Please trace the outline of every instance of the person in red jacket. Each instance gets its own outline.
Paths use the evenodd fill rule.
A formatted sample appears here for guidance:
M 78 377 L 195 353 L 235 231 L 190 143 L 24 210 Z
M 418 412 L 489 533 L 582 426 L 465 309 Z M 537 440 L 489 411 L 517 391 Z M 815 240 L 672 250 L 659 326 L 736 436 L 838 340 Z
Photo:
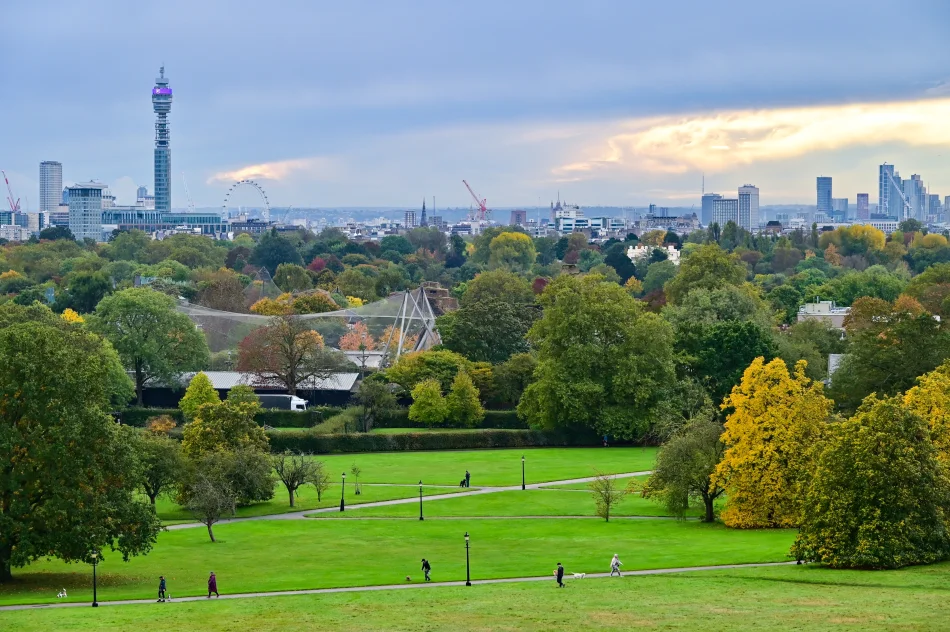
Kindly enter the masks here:
M 208 581 L 208 598 L 210 598 L 212 591 L 216 597 L 220 596 L 218 592 L 215 573 L 211 571 Z

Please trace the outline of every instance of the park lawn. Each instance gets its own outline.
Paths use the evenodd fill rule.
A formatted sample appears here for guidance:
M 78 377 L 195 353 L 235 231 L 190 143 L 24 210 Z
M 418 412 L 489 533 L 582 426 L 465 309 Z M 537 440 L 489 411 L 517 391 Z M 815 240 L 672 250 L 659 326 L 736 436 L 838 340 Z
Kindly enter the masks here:
M 544 485 L 544 489 L 577 490 L 589 490 L 589 483 L 571 483 L 567 484 Z M 631 479 L 636 480 L 638 483 L 643 484 L 649 479 L 649 475 L 642 475 L 640 476 L 616 478 L 619 486 L 623 487 L 627 485 Z
M 432 561 L 434 580 L 457 580 L 465 577 L 465 531 L 471 534 L 471 566 L 473 579 L 548 575 L 560 560 L 570 573 L 608 571 L 611 555 L 619 552 L 625 570 L 786 560 L 795 533 L 791 530 L 733 530 L 696 521 L 652 520 L 625 520 L 609 522 L 571 519 L 449 520 L 324 520 L 280 519 L 221 524 L 214 529 L 219 543 L 211 543 L 203 526 L 162 533 L 150 554 L 123 563 L 119 554 L 105 551 L 106 560 L 98 565 L 100 600 L 148 598 L 155 593 L 159 575 L 166 575 L 171 595 L 202 595 L 210 571 L 217 573 L 219 590 L 229 593 L 402 583 L 407 574 L 418 578 L 421 557 Z M 39 561 L 23 569 L 14 569 L 14 581 L 0 585 L 0 604 L 55 602 L 57 590 L 66 587 L 72 602 L 91 599 L 91 569 L 85 564 L 68 565 L 55 560 Z
M 444 499 L 424 503 L 423 511 L 425 516 L 431 518 L 445 517 L 538 516 L 595 516 L 595 505 L 592 495 L 583 491 L 547 489 L 534 490 L 528 489 Z M 664 506 L 651 500 L 642 498 L 638 495 L 629 494 L 612 511 L 612 516 L 671 516 Z M 419 508 L 417 503 L 355 509 L 349 516 L 354 519 L 371 517 L 418 518 Z M 321 519 L 339 518 L 338 513 L 311 514 Z M 697 506 L 690 509 L 687 516 L 702 516 L 701 507 Z
M 306 485 L 298 489 L 298 494 L 293 509 L 289 504 L 289 496 L 283 483 L 278 481 L 275 491 L 275 496 L 271 500 L 244 507 L 237 507 L 235 517 L 246 517 L 278 514 L 329 507 L 340 506 L 340 483 L 335 483 L 324 493 L 318 503 L 316 489 L 311 485 Z M 361 493 L 357 496 L 352 481 L 346 484 L 345 493 L 346 504 L 350 505 L 394 499 L 418 497 L 418 486 L 385 486 L 361 485 Z M 193 522 L 194 518 L 185 508 L 175 503 L 173 499 L 163 496 L 156 501 L 156 512 L 166 525 L 178 522 Z M 457 488 L 424 487 L 423 494 L 428 495 L 460 492 L 465 490 Z
M 416 631 L 420 630 L 459 631 L 463 630 L 545 632 L 552 630 L 606 630 L 655 629 L 706 632 L 755 630 L 773 632 L 792 629 L 807 632 L 910 630 L 946 630 L 950 606 L 945 588 L 950 578 L 950 564 L 889 571 L 863 572 L 792 566 L 604 579 L 567 580 L 567 588 L 559 591 L 552 582 L 349 593 L 90 608 L 49 609 L 0 613 L 0 627 L 20 632 L 139 629 L 278 632 L 304 630 Z
M 464 476 L 466 469 L 470 471 L 472 486 L 520 486 L 522 481 L 521 456 L 526 457 L 525 470 L 527 483 L 555 481 L 594 476 L 599 472 L 608 474 L 629 473 L 651 470 L 655 461 L 656 448 L 539 448 L 456 451 L 432 451 L 319 455 L 314 457 L 325 462 L 331 472 L 346 472 L 349 479 L 351 466 L 356 463 L 362 470 L 361 481 L 368 483 L 416 483 L 421 480 L 427 484 L 457 485 Z

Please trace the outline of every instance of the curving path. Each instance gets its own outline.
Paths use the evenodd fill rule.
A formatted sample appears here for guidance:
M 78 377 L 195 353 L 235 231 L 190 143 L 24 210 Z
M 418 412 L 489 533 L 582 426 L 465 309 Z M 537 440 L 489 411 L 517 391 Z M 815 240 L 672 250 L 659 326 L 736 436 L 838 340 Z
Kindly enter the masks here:
M 465 586 L 465 581 L 452 581 L 450 582 L 427 582 L 386 585 L 313 589 L 286 591 L 230 594 L 222 595 L 220 599 L 240 599 L 282 596 L 307 595 L 394 590 Z M 797 562 L 786 562 L 738 564 L 728 565 L 686 567 L 629 571 L 623 573 L 624 577 L 718 570 L 738 569 L 760 567 L 793 565 Z M 30 604 L 5 606 L 0 607 L 0 611 L 25 610 L 52 608 L 89 607 L 89 602 L 70 602 L 29 605 Z M 471 585 L 479 585 L 544 581 L 553 582 L 553 576 L 531 577 L 473 580 Z M 157 603 L 154 599 L 99 601 L 99 606 L 144 604 Z M 205 596 L 190 596 L 176 599 L 168 603 L 203 601 L 209 601 Z M 583 580 L 609 578 L 609 573 L 588 573 Z M 569 573 L 564 576 L 568 583 L 575 581 Z
M 339 513 L 339 509 L 335 507 L 328 507 L 292 512 L 249 517 L 232 518 L 220 521 L 218 525 L 238 522 L 268 520 L 290 520 L 303 519 L 310 515 L 325 513 Z M 424 497 L 425 503 L 429 501 L 489 494 L 510 491 L 521 490 L 521 485 L 508 486 L 486 487 L 473 488 L 469 491 L 454 493 L 438 494 Z M 363 508 L 392 506 L 419 502 L 417 496 L 406 498 L 371 502 L 347 506 L 347 511 L 353 511 Z M 558 485 L 586 483 L 596 480 L 596 476 L 528 484 L 525 489 L 535 490 Z M 193 522 L 166 526 L 166 530 L 174 530 L 205 527 L 202 523 Z M 612 474 L 607 477 L 615 479 L 651 474 L 652 470 L 639 472 Z

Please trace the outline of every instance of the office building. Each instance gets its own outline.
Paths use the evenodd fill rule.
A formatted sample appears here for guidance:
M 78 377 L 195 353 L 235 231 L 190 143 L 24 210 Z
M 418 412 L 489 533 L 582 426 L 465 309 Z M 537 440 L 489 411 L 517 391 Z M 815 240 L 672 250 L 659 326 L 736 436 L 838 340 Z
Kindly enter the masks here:
M 404 227 L 408 230 L 416 227 L 416 218 L 415 211 L 411 210 L 406 210 L 404 216 Z
M 738 196 L 739 208 L 738 210 L 739 226 L 751 232 L 758 230 L 759 224 L 759 189 L 753 185 L 747 184 L 738 188 Z
M 153 88 L 152 93 L 153 109 L 156 115 L 155 132 L 154 171 L 154 183 L 155 209 L 161 212 L 171 212 L 171 159 L 169 126 L 167 118 L 172 104 L 172 90 L 169 86 L 169 81 L 164 76 L 164 65 L 160 70 L 160 77 L 156 79 L 156 84 Z
M 817 212 L 830 216 L 832 211 L 832 177 L 817 177 Z
M 713 213 L 713 202 L 716 200 L 722 199 L 722 195 L 715 193 L 708 193 L 702 195 L 702 201 L 700 221 L 701 221 L 702 225 L 707 226 L 711 225 Z
M 832 210 L 836 221 L 843 222 L 849 220 L 849 202 L 848 198 L 832 198 Z
M 721 230 L 725 226 L 727 222 L 731 221 L 737 224 L 739 223 L 739 199 L 729 199 L 721 197 L 713 201 L 711 224 L 718 224 Z
M 900 174 L 895 169 L 894 165 L 890 165 L 886 163 L 879 166 L 879 194 L 878 215 L 883 215 L 900 220 L 904 218 L 904 205 L 902 197 Z
M 909 217 L 922 221 L 926 221 L 927 203 L 927 194 L 920 175 L 914 173 L 911 178 L 902 181 L 902 190 Z
M 524 226 L 527 222 L 527 212 L 524 210 L 512 210 L 510 218 L 510 225 L 517 226 Z
M 929 202 L 928 207 L 928 216 L 931 217 L 936 218 L 941 215 L 942 211 L 942 206 L 939 194 L 929 194 L 928 197 Z
M 62 176 L 62 164 L 55 161 L 44 161 L 40 163 L 39 182 L 39 206 L 38 210 L 41 212 L 51 212 L 56 210 L 61 200 L 61 193 L 63 189 Z
M 137 189 L 136 197 L 138 201 L 145 198 L 148 196 L 148 190 L 146 186 L 139 186 Z
M 869 193 L 857 193 L 856 210 L 856 219 L 861 220 L 867 220 L 870 218 L 869 207 Z
M 103 191 L 107 189 L 106 185 L 94 182 L 88 182 L 69 187 L 69 227 L 77 241 L 82 241 L 87 238 L 102 242 L 102 219 L 103 215 L 102 202 Z

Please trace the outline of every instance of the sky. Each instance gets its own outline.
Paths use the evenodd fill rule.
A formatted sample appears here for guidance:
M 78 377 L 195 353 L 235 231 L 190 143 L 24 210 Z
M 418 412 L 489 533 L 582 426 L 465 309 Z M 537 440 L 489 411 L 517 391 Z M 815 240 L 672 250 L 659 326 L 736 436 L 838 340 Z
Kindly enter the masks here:
M 472 202 L 461 180 L 466 179 L 490 207 L 546 206 L 557 197 L 585 206 L 699 205 L 701 189 L 728 194 L 747 183 L 759 186 L 761 204 L 815 203 L 815 176 L 833 176 L 835 197 L 877 196 L 877 165 L 893 162 L 904 178 L 920 173 L 931 192 L 950 195 L 950 3 L 945 0 L 804 0 L 776 3 L 748 0 L 647 2 L 636 0 L 326 1 L 320 0 L 231 1 L 5 0 L 0 38 L 3 90 L 0 100 L 0 162 L 24 208 L 37 208 L 39 161 L 60 160 L 67 183 L 94 179 L 109 185 L 120 203 L 133 203 L 137 184 L 153 189 L 154 116 L 149 95 L 162 63 L 175 94 L 171 114 L 173 207 L 186 207 L 185 180 L 196 207 L 220 207 L 231 183 L 249 177 L 263 186 L 273 207 L 414 207 L 435 197 L 436 207 L 466 207 Z M 236 189 L 231 205 L 257 205 L 255 191 Z

